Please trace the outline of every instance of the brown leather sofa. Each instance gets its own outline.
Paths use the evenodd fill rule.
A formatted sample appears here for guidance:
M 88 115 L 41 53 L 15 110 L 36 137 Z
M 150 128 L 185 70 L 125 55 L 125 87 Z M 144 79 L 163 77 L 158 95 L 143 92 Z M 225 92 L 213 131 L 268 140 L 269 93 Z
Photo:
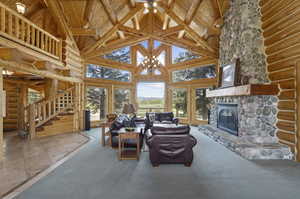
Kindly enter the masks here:
M 174 116 L 173 112 L 169 112 L 153 113 L 148 113 L 147 111 L 145 121 L 145 132 L 153 126 L 153 123 L 172 123 L 177 125 L 179 123 L 179 119 L 174 117 Z M 152 115 L 154 116 L 153 120 L 151 120 L 150 115 Z
M 190 126 L 178 126 L 176 127 L 153 127 L 146 132 L 146 142 L 149 148 L 150 156 L 150 160 L 153 166 L 159 166 L 159 164 L 168 163 L 181 163 L 187 166 L 191 166 L 193 159 L 193 147 L 197 144 L 197 140 L 190 134 Z

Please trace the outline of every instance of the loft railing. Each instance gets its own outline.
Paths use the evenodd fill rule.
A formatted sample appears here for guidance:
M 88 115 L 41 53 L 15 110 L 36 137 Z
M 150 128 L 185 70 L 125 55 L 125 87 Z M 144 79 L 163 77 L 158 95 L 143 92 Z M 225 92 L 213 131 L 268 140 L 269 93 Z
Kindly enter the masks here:
M 2 3 L 0 1 L 0 35 L 27 47 L 47 55 L 58 60 L 62 60 L 62 41 L 36 25 L 26 18 L 15 11 L 11 9 Z
M 24 129 L 29 132 L 31 138 L 35 138 L 35 132 L 36 128 L 41 126 L 58 115 L 65 112 L 66 110 L 71 109 L 73 108 L 74 102 L 74 88 L 70 88 L 62 93 L 57 95 L 52 98 L 47 100 L 43 99 L 36 102 L 25 107 L 24 114 L 25 112 L 24 119 L 24 125 L 25 123 Z

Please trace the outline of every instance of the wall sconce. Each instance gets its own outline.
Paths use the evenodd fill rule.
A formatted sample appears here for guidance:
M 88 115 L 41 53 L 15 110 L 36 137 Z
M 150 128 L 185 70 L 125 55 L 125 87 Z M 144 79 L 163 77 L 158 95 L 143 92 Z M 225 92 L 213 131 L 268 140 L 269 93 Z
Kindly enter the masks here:
M 24 14 L 26 10 L 26 5 L 20 2 L 17 2 L 16 4 L 17 12 L 21 14 Z

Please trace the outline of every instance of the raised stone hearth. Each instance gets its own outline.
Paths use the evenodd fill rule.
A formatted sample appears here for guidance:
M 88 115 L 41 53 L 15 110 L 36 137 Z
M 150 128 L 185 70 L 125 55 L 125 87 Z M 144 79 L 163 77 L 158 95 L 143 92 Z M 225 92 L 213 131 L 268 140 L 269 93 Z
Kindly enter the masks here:
M 278 143 L 265 144 L 261 143 L 253 143 L 246 139 L 232 135 L 211 125 L 205 125 L 203 126 L 199 126 L 199 130 L 203 133 L 211 138 L 217 142 L 223 145 L 229 149 L 237 153 L 243 157 L 250 160 L 257 159 L 288 159 L 290 160 L 294 157 L 290 151 L 289 147 Z
M 275 122 L 276 124 L 277 104 L 278 98 L 274 96 L 264 96 L 250 96 L 228 97 L 211 98 L 211 104 L 210 125 L 199 127 L 200 131 L 212 138 L 216 141 L 224 145 L 233 151 L 248 159 L 292 159 L 293 155 L 290 151 L 289 147 L 278 143 L 278 139 L 276 135 L 276 129 Z M 236 136 L 218 128 L 218 112 L 219 104 L 233 104 L 237 105 L 238 136 Z

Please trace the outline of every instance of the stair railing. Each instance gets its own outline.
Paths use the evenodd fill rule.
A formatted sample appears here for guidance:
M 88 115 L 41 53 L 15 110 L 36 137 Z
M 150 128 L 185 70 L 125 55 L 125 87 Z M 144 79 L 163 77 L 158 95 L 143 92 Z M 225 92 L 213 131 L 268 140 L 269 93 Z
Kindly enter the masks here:
M 9 39 L 15 41 L 32 49 L 47 55 L 58 60 L 62 60 L 62 40 L 54 36 L 36 25 L 22 15 L 18 13 L 4 4 L 0 2 L 0 35 Z
M 35 137 L 35 132 L 36 128 L 41 126 L 58 115 L 62 113 L 63 113 L 69 109 L 72 109 L 74 104 L 74 87 L 72 87 L 61 93 L 47 100 L 43 99 L 36 102 L 25 107 L 25 115 L 24 119 L 25 129 L 29 131 L 30 137 L 33 138 Z

